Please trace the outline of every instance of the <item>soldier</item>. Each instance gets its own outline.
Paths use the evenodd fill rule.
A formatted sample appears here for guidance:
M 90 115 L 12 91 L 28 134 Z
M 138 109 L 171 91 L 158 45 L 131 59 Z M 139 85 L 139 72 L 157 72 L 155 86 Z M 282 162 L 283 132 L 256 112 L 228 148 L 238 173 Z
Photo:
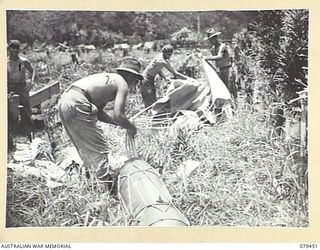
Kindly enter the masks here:
M 185 80 L 188 78 L 175 70 L 170 64 L 169 60 L 173 53 L 173 47 L 170 45 L 165 45 L 162 49 L 162 53 L 159 53 L 147 66 L 143 73 L 144 79 L 142 82 L 141 91 L 142 98 L 144 103 L 145 107 L 148 107 L 153 104 L 156 100 L 156 88 L 154 82 L 156 75 L 160 75 L 165 81 L 169 81 L 168 80 L 162 69 L 165 68 L 170 72 L 176 77 Z
M 73 83 L 63 94 L 58 104 L 58 110 L 63 124 L 68 135 L 72 141 L 84 163 L 85 168 L 95 174 L 99 181 L 104 182 L 110 182 L 110 178 L 114 177 L 115 173 L 110 170 L 108 162 L 108 146 L 107 141 L 101 128 L 97 122 L 99 121 L 115 125 L 126 129 L 130 136 L 135 136 L 137 131 L 135 126 L 128 119 L 124 113 L 126 97 L 130 89 L 132 89 L 137 80 L 142 80 L 143 76 L 139 73 L 141 65 L 139 61 L 131 57 L 125 57 L 119 68 L 116 68 L 117 73 L 99 73 L 88 76 Z M 105 104 L 114 101 L 113 115 L 109 116 L 104 110 Z
M 32 67 L 30 61 L 26 58 L 19 55 L 20 49 L 20 42 L 17 40 L 10 40 L 8 44 L 9 55 L 7 61 L 7 87 L 8 94 L 19 94 L 19 104 L 23 106 L 20 113 L 21 115 L 21 123 L 20 121 L 21 130 L 29 134 L 32 130 L 34 125 L 31 116 L 31 110 L 29 92 L 32 88 L 34 80 L 35 72 Z M 29 72 L 29 79 L 27 79 L 28 75 L 27 72 Z
M 232 65 L 231 59 L 227 48 L 227 44 L 219 42 L 218 37 L 221 33 L 222 32 L 218 32 L 212 28 L 210 28 L 207 32 L 207 36 L 206 40 L 210 40 L 208 41 L 212 44 L 211 51 L 212 56 L 207 57 L 203 58 L 208 61 L 214 61 L 215 63 L 216 69 L 219 76 L 226 86 L 233 97 L 235 97 L 236 93 L 235 92 L 235 87 L 233 83 L 229 78 L 229 74 L 230 68 Z

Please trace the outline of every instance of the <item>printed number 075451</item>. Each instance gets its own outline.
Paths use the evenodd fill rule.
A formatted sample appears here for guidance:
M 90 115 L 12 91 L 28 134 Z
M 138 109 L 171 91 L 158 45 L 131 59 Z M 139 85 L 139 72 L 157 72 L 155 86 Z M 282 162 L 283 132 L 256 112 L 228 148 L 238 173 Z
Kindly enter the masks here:
M 304 244 L 300 244 L 300 248 L 307 249 L 317 249 L 318 245 L 316 244 L 310 244 L 302 243 Z

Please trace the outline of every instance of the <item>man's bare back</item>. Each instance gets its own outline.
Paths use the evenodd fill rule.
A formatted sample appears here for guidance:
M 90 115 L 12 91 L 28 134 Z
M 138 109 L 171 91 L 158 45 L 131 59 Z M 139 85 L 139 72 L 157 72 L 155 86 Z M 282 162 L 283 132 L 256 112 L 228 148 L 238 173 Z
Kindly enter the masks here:
M 79 80 L 71 85 L 79 87 L 88 93 L 91 99 L 91 102 L 97 106 L 97 107 L 104 106 L 109 102 L 114 101 L 116 97 L 117 92 L 119 88 L 127 89 L 128 91 L 128 86 L 126 82 L 119 74 L 113 73 L 98 73 L 100 74 L 95 74 L 84 78 Z

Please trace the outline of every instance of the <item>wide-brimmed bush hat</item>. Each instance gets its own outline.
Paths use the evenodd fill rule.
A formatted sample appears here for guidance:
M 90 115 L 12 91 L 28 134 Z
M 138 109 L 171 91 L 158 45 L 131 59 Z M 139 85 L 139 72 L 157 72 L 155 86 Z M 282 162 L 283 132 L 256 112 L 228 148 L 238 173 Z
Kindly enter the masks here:
M 20 42 L 19 40 L 10 40 L 8 43 L 8 47 L 15 48 L 20 48 L 21 43 Z
M 207 30 L 207 38 L 205 38 L 205 40 L 209 40 L 211 38 L 215 36 L 217 36 L 221 34 L 221 32 L 217 31 L 213 28 L 211 28 Z
M 115 70 L 126 71 L 135 74 L 139 80 L 142 80 L 143 78 L 144 77 L 140 74 L 141 62 L 135 58 L 131 57 L 126 57 L 122 59 L 121 65 Z

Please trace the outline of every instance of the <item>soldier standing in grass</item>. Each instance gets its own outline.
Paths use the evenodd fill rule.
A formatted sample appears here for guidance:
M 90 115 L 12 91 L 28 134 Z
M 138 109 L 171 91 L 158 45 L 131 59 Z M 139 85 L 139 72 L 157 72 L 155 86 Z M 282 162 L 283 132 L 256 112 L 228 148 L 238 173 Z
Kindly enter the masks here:
M 170 45 L 166 45 L 161 49 L 162 53 L 159 53 L 147 66 L 143 73 L 144 79 L 142 82 L 141 91 L 142 98 L 144 104 L 146 108 L 153 104 L 156 100 L 156 88 L 154 83 L 156 75 L 160 75 L 165 81 L 169 80 L 161 69 L 165 68 L 175 76 L 173 77 L 179 78 L 185 80 L 188 78 L 175 70 L 170 64 L 169 60 L 173 53 L 173 47 Z
M 68 135 L 74 144 L 80 156 L 84 163 L 86 170 L 95 174 L 99 181 L 110 183 L 116 174 L 109 168 L 108 159 L 108 145 L 102 129 L 97 122 L 99 121 L 119 126 L 127 130 L 130 136 L 135 136 L 137 129 L 127 118 L 124 113 L 126 97 L 130 89 L 132 89 L 137 80 L 142 80 L 143 76 L 139 73 L 141 65 L 139 61 L 131 57 L 125 57 L 119 68 L 116 68 L 117 73 L 99 73 L 88 76 L 73 83 L 63 94 L 58 104 L 58 110 L 63 124 Z M 104 112 L 104 108 L 110 101 L 114 101 L 113 115 L 111 116 Z
M 30 115 L 32 114 L 31 110 L 29 92 L 32 88 L 34 80 L 35 72 L 32 67 L 30 61 L 26 58 L 19 55 L 20 49 L 20 41 L 16 40 L 10 40 L 8 44 L 8 49 L 9 55 L 7 61 L 7 90 L 8 94 L 19 94 L 19 104 L 23 106 L 20 112 L 21 117 L 20 126 L 21 131 L 28 134 L 33 130 L 34 125 Z M 29 72 L 30 79 L 27 79 L 27 72 Z M 8 115 L 10 116 L 10 112 Z
M 218 32 L 212 28 L 210 28 L 207 32 L 207 38 L 204 40 L 209 40 L 212 46 L 211 48 L 211 52 L 212 56 L 207 57 L 203 58 L 208 61 L 214 61 L 215 63 L 215 69 L 217 72 L 219 76 L 226 86 L 233 97 L 235 97 L 236 93 L 234 92 L 236 91 L 235 87 L 233 83 L 229 78 L 229 74 L 230 68 L 232 65 L 231 59 L 228 51 L 227 46 L 225 43 L 220 43 L 218 39 L 218 37 L 221 33 L 222 32 Z

